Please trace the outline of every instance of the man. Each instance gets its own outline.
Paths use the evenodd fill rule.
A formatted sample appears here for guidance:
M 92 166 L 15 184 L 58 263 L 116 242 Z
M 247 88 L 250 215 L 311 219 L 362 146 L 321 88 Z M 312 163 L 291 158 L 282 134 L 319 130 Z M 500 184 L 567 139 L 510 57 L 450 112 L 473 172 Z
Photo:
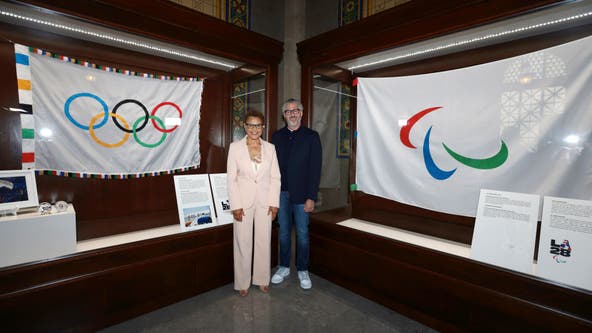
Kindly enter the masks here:
M 309 238 L 308 233 L 309 215 L 315 207 L 320 179 L 322 160 L 321 144 L 319 134 L 315 131 L 302 125 L 303 107 L 299 100 L 289 99 L 282 106 L 283 115 L 287 125 L 274 133 L 272 137 L 272 142 L 275 146 L 281 174 L 280 207 L 278 217 L 280 228 L 280 266 L 270 281 L 275 284 L 281 283 L 290 273 L 291 243 L 291 227 L 293 222 L 296 230 L 296 265 L 301 288 L 309 289 L 313 286 L 308 273 L 309 253 Z

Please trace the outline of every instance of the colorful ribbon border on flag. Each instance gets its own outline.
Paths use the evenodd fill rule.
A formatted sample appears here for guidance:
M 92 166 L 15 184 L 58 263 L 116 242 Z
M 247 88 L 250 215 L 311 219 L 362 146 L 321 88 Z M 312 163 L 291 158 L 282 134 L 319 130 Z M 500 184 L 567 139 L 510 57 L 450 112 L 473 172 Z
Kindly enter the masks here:
M 72 178 L 95 179 L 133 179 L 149 177 L 175 174 L 191 170 L 199 169 L 199 166 L 190 166 L 169 170 L 155 171 L 139 173 L 129 174 L 117 173 L 119 174 L 97 173 L 71 172 L 67 171 L 55 170 L 47 170 L 39 169 L 35 170 L 35 175 L 47 175 L 67 177 Z
M 139 72 L 107 66 L 99 65 L 82 60 L 54 53 L 41 49 L 30 47 L 29 46 L 28 51 L 33 53 L 46 56 L 52 58 L 57 59 L 90 68 L 94 68 L 108 72 L 113 72 L 125 75 L 164 80 L 185 81 L 198 81 L 202 80 L 198 77 L 183 77 L 163 75 L 148 73 Z
M 132 76 L 164 80 L 187 81 L 200 81 L 200 78 L 170 76 L 138 72 L 107 66 L 103 66 L 77 59 L 61 55 L 44 50 L 18 44 L 14 44 L 15 54 L 15 63 L 17 70 L 17 80 L 19 100 L 19 108 L 24 112 L 21 116 L 22 140 L 22 169 L 35 169 L 35 150 L 34 152 L 35 130 L 32 103 L 32 92 L 29 56 L 29 52 L 41 55 L 95 69 Z M 200 167 L 198 165 L 173 169 L 130 174 L 86 173 L 55 170 L 36 169 L 35 171 L 36 175 L 50 175 L 74 178 L 99 179 L 131 179 L 174 174 L 196 169 Z

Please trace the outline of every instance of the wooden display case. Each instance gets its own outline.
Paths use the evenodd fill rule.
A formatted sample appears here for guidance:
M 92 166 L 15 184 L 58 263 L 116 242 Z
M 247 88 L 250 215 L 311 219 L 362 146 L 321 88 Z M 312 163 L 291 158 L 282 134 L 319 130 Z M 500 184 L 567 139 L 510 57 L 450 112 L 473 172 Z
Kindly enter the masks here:
M 592 292 L 541 278 L 481 263 L 473 260 L 394 239 L 342 226 L 339 222 L 354 218 L 467 245 L 471 243 L 474 218 L 439 213 L 377 197 L 358 191 L 351 191 L 346 207 L 313 214 L 310 225 L 312 272 L 439 330 L 444 331 L 496 332 L 503 331 L 562 332 L 566 330 L 585 332 L 592 330 Z M 369 55 L 475 27 L 480 27 L 503 18 L 564 4 L 558 1 L 507 1 L 485 2 L 450 1 L 434 3 L 412 1 L 299 43 L 298 52 L 302 67 L 302 98 L 305 111 L 304 120 L 309 126 L 314 123 L 315 113 L 313 100 L 314 90 L 313 78 L 318 76 L 351 85 L 356 77 L 386 77 L 428 73 L 470 66 L 518 55 L 592 35 L 592 24 L 584 23 L 538 34 L 469 49 L 364 71 L 350 71 L 337 64 Z M 348 184 L 355 184 L 355 169 L 356 147 L 353 141 Z M 354 110 L 351 119 L 354 132 L 356 115 Z
M 224 225 L 208 229 L 174 234 L 78 252 L 57 257 L 0 268 L 0 317 L 4 330 L 35 332 L 62 331 L 91 332 L 220 286 L 232 282 L 232 225 Z M 10 2 L 58 17 L 63 16 L 228 59 L 244 65 L 228 71 L 53 33 L 37 28 L 1 21 L 0 32 L 5 39 L 0 44 L 0 60 L 1 78 L 4 89 L 0 90 L 0 105 L 7 108 L 18 105 L 17 88 L 13 42 L 35 47 L 102 65 L 142 72 L 176 76 L 205 78 L 200 121 L 200 144 L 201 164 L 199 168 L 185 173 L 218 173 L 226 171 L 226 153 L 230 142 L 232 82 L 265 73 L 264 113 L 268 122 L 266 132 L 274 132 L 277 121 L 277 91 L 278 67 L 283 51 L 283 43 L 197 12 L 169 1 L 51 1 Z M 76 240 L 82 241 L 156 228 L 179 225 L 172 174 L 134 179 L 87 179 L 40 175 L 36 177 L 39 201 L 66 200 L 76 207 Z M 19 169 L 21 158 L 21 138 L 19 114 L 15 112 L 0 112 L 0 135 L 3 153 L 0 157 L 0 169 Z M 277 242 L 277 231 L 273 230 L 272 241 Z

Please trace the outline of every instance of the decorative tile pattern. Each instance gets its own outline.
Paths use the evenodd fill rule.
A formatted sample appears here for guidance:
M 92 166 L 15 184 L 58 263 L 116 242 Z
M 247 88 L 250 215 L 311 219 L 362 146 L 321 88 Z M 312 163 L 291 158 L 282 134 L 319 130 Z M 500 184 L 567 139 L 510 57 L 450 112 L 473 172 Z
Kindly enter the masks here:
M 394 7 L 405 3 L 411 0 L 365 0 L 365 7 L 367 10 L 365 17 L 375 14 Z
M 226 3 L 221 0 L 169 0 L 176 3 L 203 13 L 220 19 L 224 19 L 223 14 L 225 11 L 225 7 Z
M 362 18 L 362 14 L 363 0 L 340 0 L 339 9 L 339 26 L 343 26 L 350 23 L 354 22 Z
M 251 11 L 250 4 L 250 0 L 226 0 L 226 6 L 227 10 L 226 21 L 231 23 L 235 25 L 246 29 L 250 29 L 250 17 Z
M 231 125 L 232 141 L 240 140 L 245 136 L 244 123 L 244 116 L 247 110 L 248 104 L 248 81 L 233 84 L 232 95 L 232 123 Z
M 350 85 L 342 83 L 341 87 L 340 104 L 338 121 L 339 123 L 337 128 L 338 130 L 337 137 L 338 141 L 337 148 L 337 157 L 344 158 L 350 157 L 351 151 L 351 112 L 352 98 L 349 96 L 352 92 L 352 88 Z

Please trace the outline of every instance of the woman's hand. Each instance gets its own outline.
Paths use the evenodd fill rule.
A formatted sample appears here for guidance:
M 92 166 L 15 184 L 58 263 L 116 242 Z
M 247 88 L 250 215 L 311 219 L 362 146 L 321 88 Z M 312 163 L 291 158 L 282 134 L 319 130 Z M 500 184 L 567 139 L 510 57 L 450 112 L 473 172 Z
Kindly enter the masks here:
M 268 210 L 268 215 L 272 214 L 271 215 L 271 219 L 272 221 L 277 217 L 278 209 L 279 208 L 275 207 L 270 206 Z
M 232 210 L 233 217 L 235 221 L 242 222 L 242 217 L 244 216 L 244 212 L 242 208 L 240 209 Z

